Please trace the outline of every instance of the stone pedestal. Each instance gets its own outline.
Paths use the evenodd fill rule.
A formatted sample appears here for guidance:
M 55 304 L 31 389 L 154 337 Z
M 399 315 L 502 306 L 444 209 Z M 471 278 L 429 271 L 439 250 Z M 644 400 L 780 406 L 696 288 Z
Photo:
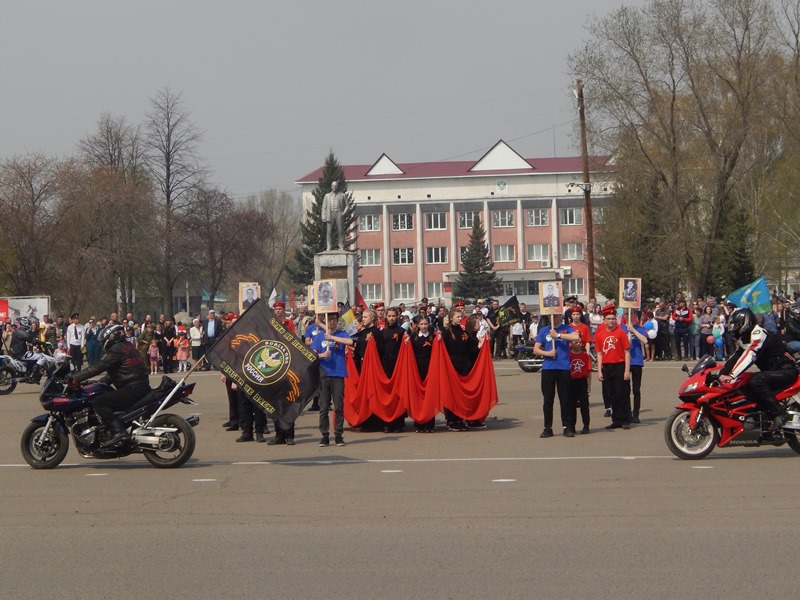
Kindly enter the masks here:
M 355 288 L 358 277 L 358 269 L 357 258 L 354 252 L 339 250 L 331 250 L 316 254 L 314 258 L 314 280 L 334 279 L 346 282 L 346 288 L 344 292 L 347 300 L 351 306 L 355 306 Z M 337 289 L 337 297 L 342 297 L 342 291 Z

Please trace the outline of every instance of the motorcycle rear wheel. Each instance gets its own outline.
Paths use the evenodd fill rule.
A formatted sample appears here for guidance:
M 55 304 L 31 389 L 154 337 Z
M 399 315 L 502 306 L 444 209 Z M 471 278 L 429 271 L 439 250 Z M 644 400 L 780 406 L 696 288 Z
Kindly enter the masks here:
M 190 459 L 195 448 L 196 438 L 192 426 L 179 415 L 164 413 L 157 416 L 151 425 L 155 427 L 173 427 L 177 429 L 176 433 L 169 434 L 174 446 L 168 450 L 143 450 L 144 457 L 154 466 L 160 468 L 176 468 L 181 466 Z
M 0 395 L 6 395 L 11 393 L 15 390 L 17 383 L 12 381 L 15 375 L 13 370 L 7 366 L 0 369 Z
M 517 362 L 521 370 L 527 373 L 532 373 L 537 372 L 541 370 L 541 365 L 524 364 L 521 362 Z
M 672 413 L 666 422 L 664 434 L 667 447 L 675 456 L 684 460 L 699 460 L 710 454 L 719 441 L 719 432 L 716 425 L 705 416 L 692 432 L 689 426 L 690 412 L 680 409 Z
M 789 447 L 794 451 L 800 455 L 800 434 L 795 433 L 784 430 L 785 435 L 786 434 Z
M 69 439 L 67 435 L 54 425 L 50 428 L 46 438 L 41 437 L 46 424 L 39 422 L 32 422 L 24 430 L 21 441 L 21 451 L 24 459 L 33 469 L 52 469 L 59 465 L 67 455 L 69 448 Z

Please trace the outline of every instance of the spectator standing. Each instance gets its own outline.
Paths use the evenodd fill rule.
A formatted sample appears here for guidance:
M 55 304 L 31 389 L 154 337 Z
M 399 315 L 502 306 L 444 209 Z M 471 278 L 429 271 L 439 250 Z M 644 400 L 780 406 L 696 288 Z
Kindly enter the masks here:
M 206 320 L 202 322 L 202 326 L 204 335 L 203 340 L 204 349 L 207 350 L 215 343 L 218 337 L 222 335 L 223 331 L 222 321 L 217 316 L 215 310 L 212 309 L 208 311 Z M 203 370 L 207 371 L 211 369 L 210 363 L 206 362 Z
M 204 354 L 204 349 L 203 342 L 205 335 L 199 318 L 194 318 L 192 324 L 192 325 L 189 329 L 189 335 L 191 354 L 192 360 L 196 363 L 201 359 Z
M 86 352 L 87 362 L 90 367 L 95 365 L 100 360 L 102 349 L 101 345 L 98 340 L 98 338 L 101 328 L 97 323 L 95 317 L 91 316 L 88 322 L 84 335 L 84 341 Z
M 674 328 L 675 355 L 677 360 L 682 360 L 682 356 L 688 359 L 690 353 L 689 327 L 692 322 L 692 313 L 687 307 L 684 301 L 680 300 L 674 310 L 672 316 L 675 323 Z
M 84 327 L 78 322 L 79 316 L 78 312 L 71 314 L 69 325 L 66 332 L 66 338 L 73 369 L 80 371 L 83 367 L 83 355 Z

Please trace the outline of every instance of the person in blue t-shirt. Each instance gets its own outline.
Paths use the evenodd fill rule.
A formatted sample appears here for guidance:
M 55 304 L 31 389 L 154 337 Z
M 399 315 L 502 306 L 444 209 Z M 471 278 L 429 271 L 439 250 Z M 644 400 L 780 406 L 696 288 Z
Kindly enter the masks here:
M 347 375 L 345 346 L 354 344 L 351 338 L 345 331 L 339 329 L 338 314 L 334 312 L 325 315 L 325 321 L 326 333 L 311 336 L 310 349 L 318 354 L 320 368 L 320 394 L 319 427 L 322 437 L 319 447 L 329 447 L 329 437 L 330 425 L 329 414 L 332 404 L 335 411 L 334 435 L 336 446 L 346 446 L 343 438 L 344 416 L 344 379 Z
M 630 380 L 626 382 L 629 390 L 628 398 L 632 390 L 633 396 L 633 409 L 631 412 L 631 423 L 641 423 L 639 416 L 641 404 L 641 385 L 644 362 L 644 349 L 648 344 L 648 339 L 646 330 L 638 323 L 631 327 L 621 326 L 629 335 L 630 345 Z
M 540 327 L 537 333 L 534 346 L 534 354 L 544 357 L 541 373 L 541 388 L 543 399 L 544 428 L 539 437 L 546 438 L 553 436 L 553 408 L 556 391 L 558 393 L 564 437 L 574 437 L 576 413 L 570 394 L 570 342 L 580 340 L 580 334 L 570 326 L 562 323 L 562 314 L 551 314 L 552 325 Z

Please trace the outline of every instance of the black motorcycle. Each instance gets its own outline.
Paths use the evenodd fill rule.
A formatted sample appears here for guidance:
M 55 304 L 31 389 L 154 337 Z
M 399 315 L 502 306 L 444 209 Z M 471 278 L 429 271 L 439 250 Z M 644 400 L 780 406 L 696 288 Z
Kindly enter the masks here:
M 519 366 L 525 373 L 537 372 L 541 369 L 543 362 L 543 357 L 534 355 L 533 348 L 535 340 L 530 340 L 525 344 L 520 344 L 515 346 L 516 355 L 516 359 Z
M 153 466 L 161 468 L 176 468 L 181 466 L 192 456 L 195 446 L 195 435 L 193 429 L 199 422 L 199 415 L 191 415 L 186 418 L 161 411 L 178 403 L 197 404 L 189 398 L 196 384 L 180 385 L 165 375 L 161 384 L 124 412 L 117 413 L 129 432 L 129 437 L 110 447 L 104 447 L 104 443 L 112 437 L 113 433 L 92 408 L 92 398 L 111 389 L 108 385 L 95 381 L 85 381 L 82 385 L 71 387 L 67 384 L 69 377 L 69 362 L 64 362 L 50 369 L 40 395 L 40 402 L 47 413 L 34 418 L 22 434 L 21 451 L 24 459 L 33 469 L 50 469 L 59 465 L 68 453 L 70 435 L 80 455 L 84 458 L 107 459 L 123 457 L 135 453 L 142 453 Z

